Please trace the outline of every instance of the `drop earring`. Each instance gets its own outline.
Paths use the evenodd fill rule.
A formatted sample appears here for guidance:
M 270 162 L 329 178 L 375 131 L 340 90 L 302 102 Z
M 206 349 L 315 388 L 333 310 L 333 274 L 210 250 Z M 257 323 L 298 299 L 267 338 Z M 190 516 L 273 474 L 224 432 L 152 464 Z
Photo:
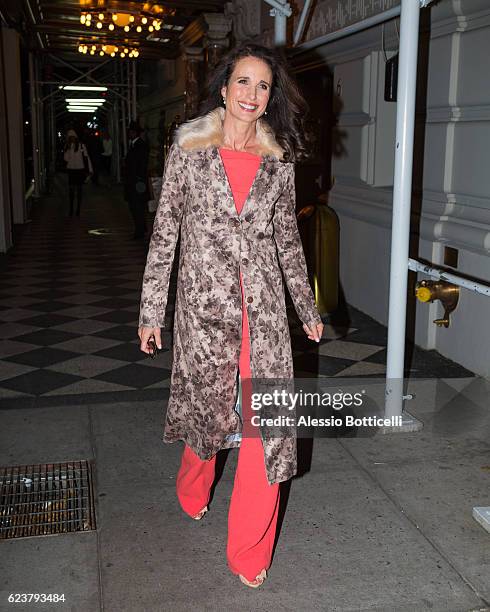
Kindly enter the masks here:
M 223 96 L 223 103 L 225 107 L 226 105 L 226 100 Z

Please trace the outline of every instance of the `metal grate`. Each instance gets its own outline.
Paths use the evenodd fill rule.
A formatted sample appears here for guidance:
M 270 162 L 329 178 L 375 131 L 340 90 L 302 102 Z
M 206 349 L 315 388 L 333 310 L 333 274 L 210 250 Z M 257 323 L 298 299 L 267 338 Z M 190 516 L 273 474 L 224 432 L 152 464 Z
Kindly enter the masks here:
M 91 464 L 86 459 L 61 463 L 0 467 L 0 539 L 6 539 L 95 530 L 95 514 Z

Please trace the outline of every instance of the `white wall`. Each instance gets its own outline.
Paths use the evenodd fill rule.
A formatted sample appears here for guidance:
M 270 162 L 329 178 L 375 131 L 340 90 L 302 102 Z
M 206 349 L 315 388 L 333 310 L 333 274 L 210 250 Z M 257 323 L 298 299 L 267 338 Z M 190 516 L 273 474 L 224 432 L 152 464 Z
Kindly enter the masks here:
M 415 157 L 415 167 L 423 166 L 422 188 L 414 191 L 412 241 L 416 247 L 410 254 L 443 266 L 443 248 L 445 244 L 459 250 L 458 272 L 490 284 L 490 84 L 487 65 L 490 54 L 490 7 L 485 0 L 441 0 L 431 11 L 430 29 L 425 35 L 428 45 L 427 107 L 418 105 L 417 132 L 425 135 Z M 334 76 L 334 92 L 341 78 L 340 107 L 337 136 L 344 152 L 333 160 L 334 186 L 329 203 L 339 213 L 341 232 L 341 284 L 348 302 L 387 325 L 392 183 L 387 177 L 392 175 L 395 105 L 382 101 L 384 72 L 381 54 L 381 25 L 318 50 L 332 68 Z M 461 289 L 459 307 L 452 315 L 450 328 L 438 328 L 432 321 L 443 314 L 440 304 L 415 304 L 415 342 L 425 348 L 436 348 L 440 353 L 485 377 L 490 377 L 490 299 Z M 397 39 L 392 23 L 386 25 L 388 49 L 396 49 Z

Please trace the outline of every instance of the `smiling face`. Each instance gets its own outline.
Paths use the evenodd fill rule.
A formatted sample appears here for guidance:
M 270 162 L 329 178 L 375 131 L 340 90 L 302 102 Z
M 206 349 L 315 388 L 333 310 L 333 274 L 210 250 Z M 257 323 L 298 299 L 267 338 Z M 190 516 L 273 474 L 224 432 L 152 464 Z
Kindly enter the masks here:
M 269 100 L 272 81 L 272 73 L 267 63 L 257 57 L 244 57 L 237 62 L 227 85 L 221 89 L 221 94 L 226 100 L 226 110 L 238 120 L 251 122 L 257 120 L 265 111 Z

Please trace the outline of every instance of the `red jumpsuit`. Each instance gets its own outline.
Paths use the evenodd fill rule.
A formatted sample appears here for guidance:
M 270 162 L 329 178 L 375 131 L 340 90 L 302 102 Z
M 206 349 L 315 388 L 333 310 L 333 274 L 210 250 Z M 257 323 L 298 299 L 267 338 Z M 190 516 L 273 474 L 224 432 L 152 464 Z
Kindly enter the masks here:
M 246 379 L 251 379 L 250 360 L 250 348 L 248 320 L 243 291 L 242 278 L 240 273 L 242 296 L 242 340 L 239 364 L 242 387 L 243 436 L 239 450 L 238 461 L 228 515 L 228 532 L 227 555 L 228 565 L 233 573 L 241 574 L 251 581 L 263 570 L 270 567 L 277 522 L 279 502 L 279 485 L 267 483 L 262 442 L 256 434 L 246 435 L 245 421 L 251 416 L 250 394 L 252 385 Z M 185 446 L 176 484 L 178 498 L 184 511 L 192 516 L 196 515 L 208 504 L 210 491 L 215 475 L 215 456 L 208 461 L 201 461 L 189 447 Z M 260 155 L 220 148 L 220 152 L 233 195 L 238 215 L 242 209 L 261 161 Z

